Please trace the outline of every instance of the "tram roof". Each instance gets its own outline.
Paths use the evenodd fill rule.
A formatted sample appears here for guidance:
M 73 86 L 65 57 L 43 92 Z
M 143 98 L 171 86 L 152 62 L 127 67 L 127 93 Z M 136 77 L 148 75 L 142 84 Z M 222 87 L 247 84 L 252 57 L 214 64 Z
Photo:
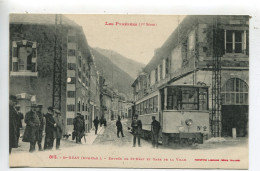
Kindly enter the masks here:
M 197 85 L 185 84 L 173 85 L 167 84 L 165 84 L 159 87 L 159 89 L 160 89 L 168 87 L 187 87 L 202 88 L 207 88 L 210 86 L 204 85 Z

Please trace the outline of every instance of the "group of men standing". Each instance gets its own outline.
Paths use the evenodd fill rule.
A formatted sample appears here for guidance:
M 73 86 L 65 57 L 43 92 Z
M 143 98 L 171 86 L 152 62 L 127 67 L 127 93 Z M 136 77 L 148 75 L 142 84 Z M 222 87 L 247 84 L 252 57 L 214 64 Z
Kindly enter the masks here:
M 29 152 L 34 152 L 35 150 L 36 142 L 38 145 L 39 151 L 48 150 L 53 149 L 54 139 L 56 139 L 56 149 L 59 149 L 60 145 L 60 140 L 62 137 L 62 133 L 64 128 L 64 124 L 61 116 L 61 112 L 58 110 L 54 110 L 54 108 L 50 106 L 47 114 L 43 114 L 42 109 L 44 105 L 36 104 L 32 104 L 30 111 L 26 113 L 24 120 L 26 125 L 22 141 L 25 142 L 29 142 L 30 144 Z M 18 142 L 20 135 L 20 129 L 22 125 L 23 114 L 19 112 L 19 108 L 16 107 L 17 101 L 16 96 L 11 95 L 9 103 L 9 153 L 11 153 L 12 148 L 18 148 Z M 45 135 L 44 147 L 42 149 L 42 140 Z

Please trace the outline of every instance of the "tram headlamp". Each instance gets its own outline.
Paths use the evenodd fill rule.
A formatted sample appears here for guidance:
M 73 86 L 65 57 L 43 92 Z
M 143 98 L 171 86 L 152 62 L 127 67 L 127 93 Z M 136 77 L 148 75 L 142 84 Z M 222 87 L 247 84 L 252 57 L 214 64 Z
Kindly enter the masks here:
M 190 119 L 187 119 L 185 122 L 187 126 L 191 126 L 193 123 L 194 122 Z
M 184 127 L 182 126 L 180 127 L 179 128 L 179 132 L 184 132 Z

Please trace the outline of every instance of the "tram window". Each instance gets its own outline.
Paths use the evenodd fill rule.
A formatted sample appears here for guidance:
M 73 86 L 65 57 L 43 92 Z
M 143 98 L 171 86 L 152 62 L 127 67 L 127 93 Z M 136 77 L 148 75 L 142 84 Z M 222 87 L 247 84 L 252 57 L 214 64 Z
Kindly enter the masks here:
M 182 106 L 181 104 L 182 109 L 189 110 L 198 110 L 198 89 L 196 88 L 185 87 L 185 89 L 183 86 L 182 91 Z
M 142 102 L 144 103 L 144 114 L 147 114 L 147 110 L 146 106 L 147 102 L 146 101 Z
M 143 103 L 144 102 L 140 103 L 140 115 L 144 114 L 143 113 Z
M 208 101 L 208 93 L 206 88 L 200 88 L 199 91 L 199 110 L 207 110 L 208 108 L 208 103 L 207 105 Z
M 150 98 L 149 101 L 149 106 L 150 108 L 149 113 L 153 113 L 153 98 Z
M 136 114 L 139 115 L 140 107 L 139 109 L 139 105 L 140 104 L 136 105 Z
M 179 93 L 178 94 L 179 89 L 177 88 L 168 88 L 167 91 L 167 110 L 177 110 L 178 108 L 177 102 L 177 98 Z
M 156 96 L 152 99 L 154 99 L 153 102 L 154 102 L 153 105 L 154 103 L 153 107 L 153 111 L 155 114 L 158 110 L 158 96 Z

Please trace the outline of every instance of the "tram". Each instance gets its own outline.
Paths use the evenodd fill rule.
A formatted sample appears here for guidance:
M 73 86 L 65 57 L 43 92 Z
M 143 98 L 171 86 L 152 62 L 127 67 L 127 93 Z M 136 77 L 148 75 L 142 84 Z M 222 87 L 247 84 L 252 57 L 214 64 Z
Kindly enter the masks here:
M 161 125 L 160 140 L 163 144 L 168 144 L 169 140 L 170 140 L 176 143 L 186 143 L 190 144 L 194 143 L 198 143 L 202 144 L 204 139 L 209 135 L 210 128 L 209 125 L 208 90 L 208 86 L 200 85 L 196 86 L 190 85 L 164 85 L 155 91 L 147 95 L 141 99 L 137 101 L 134 106 L 135 113 L 142 122 L 142 137 L 146 138 L 146 139 L 150 138 L 151 132 L 151 128 L 152 116 L 155 116 Z

